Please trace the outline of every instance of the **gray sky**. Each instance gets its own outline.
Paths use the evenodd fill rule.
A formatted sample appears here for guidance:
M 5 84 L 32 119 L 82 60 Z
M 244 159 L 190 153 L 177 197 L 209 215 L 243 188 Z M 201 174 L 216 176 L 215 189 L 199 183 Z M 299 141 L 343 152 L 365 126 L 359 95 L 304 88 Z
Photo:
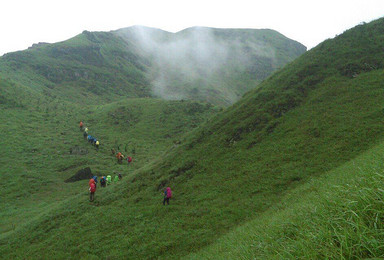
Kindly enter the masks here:
M 174 32 L 193 26 L 202 26 L 222 28 L 266 28 L 273 29 L 292 39 L 299 41 L 310 49 L 326 39 L 331 38 L 362 22 L 368 22 L 384 16 L 384 0 L 318 0 L 314 1 L 308 0 L 238 0 L 234 1 L 218 0 L 135 0 L 111 0 L 105 1 L 89 0 L 1 0 L 0 30 L 1 34 L 0 47 L 0 55 L 9 52 L 25 49 L 37 42 L 56 42 L 66 40 L 80 33 L 84 30 L 93 31 L 108 31 L 135 25 L 143 25 L 162 29 L 167 31 Z

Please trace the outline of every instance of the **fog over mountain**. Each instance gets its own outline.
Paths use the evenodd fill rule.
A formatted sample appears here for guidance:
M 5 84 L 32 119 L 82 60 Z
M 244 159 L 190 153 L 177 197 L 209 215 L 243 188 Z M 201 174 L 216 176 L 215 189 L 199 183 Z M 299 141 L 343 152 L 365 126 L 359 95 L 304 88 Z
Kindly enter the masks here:
M 267 76 L 274 70 L 282 66 L 282 61 L 276 58 L 276 47 L 267 41 L 271 33 L 277 33 L 270 30 L 254 30 L 218 29 L 202 27 L 195 27 L 183 30 L 175 34 L 156 29 L 139 26 L 135 26 L 117 31 L 119 35 L 128 41 L 134 42 L 149 55 L 152 63 L 149 79 L 151 83 L 153 94 L 165 99 L 187 99 L 194 95 L 207 96 L 213 90 L 217 94 L 224 94 L 226 103 L 233 103 L 247 90 L 253 87 Z M 234 76 L 246 79 L 247 86 L 238 82 L 234 86 L 232 82 Z M 298 53 L 305 51 L 306 47 L 302 46 Z M 260 32 L 259 37 L 255 32 Z

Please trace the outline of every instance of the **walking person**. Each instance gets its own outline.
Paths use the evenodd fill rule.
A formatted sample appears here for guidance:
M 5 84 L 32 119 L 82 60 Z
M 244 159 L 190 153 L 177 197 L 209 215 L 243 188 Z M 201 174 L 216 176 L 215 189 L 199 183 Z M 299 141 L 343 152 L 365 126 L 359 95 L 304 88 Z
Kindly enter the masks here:
M 169 199 L 172 198 L 172 192 L 170 187 L 167 187 L 164 192 L 164 196 L 163 205 L 165 205 L 166 201 L 168 206 L 169 204 Z
M 101 187 L 106 187 L 106 177 L 104 176 L 102 176 L 100 180 L 100 183 Z
M 89 184 L 90 188 L 89 186 L 90 196 L 90 202 L 93 202 L 94 200 L 96 188 L 96 184 L 94 179 L 93 178 L 91 179 L 90 180 Z
M 128 164 L 129 165 L 132 161 L 132 157 L 128 156 L 126 159 Z

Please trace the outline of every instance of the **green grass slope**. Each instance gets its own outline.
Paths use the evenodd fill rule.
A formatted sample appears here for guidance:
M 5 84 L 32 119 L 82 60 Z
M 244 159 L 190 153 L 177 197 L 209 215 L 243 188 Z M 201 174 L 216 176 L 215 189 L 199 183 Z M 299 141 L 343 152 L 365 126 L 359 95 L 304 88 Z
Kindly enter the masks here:
M 52 44 L 39 44 L 27 50 L 6 54 L 0 58 L 0 76 L 31 88 L 35 91 L 47 95 L 59 96 L 63 99 L 85 104 L 92 104 L 96 102 L 116 100 L 122 97 L 142 97 L 151 96 L 149 84 L 145 77 L 146 69 L 145 60 L 140 58 L 138 53 L 125 42 L 111 33 L 104 32 L 92 33 L 85 31 L 81 34 L 64 42 Z
M 384 207 L 384 168 L 382 162 L 384 154 L 384 144 L 381 143 L 354 159 L 330 171 L 318 178 L 313 179 L 286 194 L 281 201 L 269 209 L 257 218 L 234 230 L 221 238 L 211 246 L 202 250 L 195 254 L 190 255 L 185 259 L 382 259 L 384 255 L 383 243 L 384 239 L 383 213 Z
M 319 240 L 308 240 L 304 234 L 311 235 L 314 231 L 303 229 L 303 235 L 298 235 L 300 228 L 288 224 L 281 234 L 273 221 L 282 217 L 285 213 L 267 218 L 291 192 L 299 194 L 291 200 L 296 200 L 301 194 L 300 190 L 293 191 L 300 186 L 313 187 L 307 183 L 330 172 L 336 176 L 341 170 L 347 179 L 348 162 L 380 143 L 383 130 L 384 79 L 382 46 L 384 26 L 384 18 L 365 25 L 360 25 L 331 40 L 327 40 L 266 80 L 256 89 L 246 94 L 242 100 L 194 130 L 190 135 L 177 139 L 182 143 L 171 148 L 160 158 L 155 152 L 151 163 L 131 173 L 115 185 L 97 191 L 95 203 L 88 203 L 87 181 L 77 183 L 78 187 L 63 186 L 69 191 L 78 191 L 77 195 L 55 203 L 55 208 L 30 221 L 25 225 L 0 238 L 0 255 L 10 258 L 30 257 L 47 259 L 53 257 L 70 259 L 87 258 L 179 258 L 199 251 L 201 256 L 212 256 L 212 247 L 205 253 L 200 251 L 231 231 L 249 221 L 270 224 L 266 229 L 265 239 L 282 235 L 282 244 L 262 251 L 250 250 L 246 255 L 225 249 L 237 258 L 250 256 L 295 257 L 304 245 L 310 246 L 305 256 L 333 257 L 354 255 L 349 253 L 340 252 L 340 244 L 345 248 L 352 248 L 349 237 L 355 230 L 352 223 L 346 234 L 337 231 L 334 244 L 326 244 L 318 252 L 310 251 Z M 129 111 L 121 115 L 105 107 L 104 120 L 99 119 L 98 131 L 113 144 L 115 138 L 108 137 L 108 130 L 115 127 L 112 121 L 121 116 L 122 121 L 136 122 Z M 376 234 L 371 242 L 363 244 L 366 249 L 359 248 L 355 256 L 379 256 L 376 246 L 382 239 Z M 173 187 L 174 196 L 169 207 L 162 207 L 162 189 L 167 186 Z M 335 219 L 340 218 L 344 211 L 337 207 L 346 201 L 339 201 L 334 208 L 330 207 L 322 212 L 336 210 Z M 315 220 L 324 235 L 328 235 L 324 222 Z M 78 144 L 82 141 L 74 139 L 71 144 Z M 346 222 L 335 222 L 336 228 Z M 295 235 L 301 237 L 295 245 Z M 350 173 L 352 183 L 356 174 Z M 305 206 L 310 197 L 303 200 Z M 346 200 L 355 201 L 354 196 Z M 374 178 L 374 185 L 380 185 Z M 327 255 L 327 247 L 332 247 Z M 78 121 L 73 119 L 71 125 Z M 250 239 L 245 235 L 244 240 Z
M 216 32 L 207 34 L 203 32 L 175 34 L 156 29 L 137 26 L 110 32 L 84 32 L 66 41 L 52 44 L 41 43 L 35 44 L 27 50 L 6 54 L 0 58 L 0 78 L 11 80 L 45 95 L 58 96 L 69 101 L 86 104 L 115 101 L 122 98 L 155 97 L 176 100 L 185 99 L 207 101 L 217 105 L 230 105 L 248 90 L 255 87 L 260 81 L 307 50 L 304 46 L 273 31 L 253 30 L 242 31 L 224 30 L 205 29 Z
M 0 151 L 1 159 L 0 176 L 8 181 L 1 183 L 1 205 L 2 211 L 0 215 L 0 237 L 7 237 L 16 230 L 21 230 L 32 220 L 37 219 L 42 215 L 55 209 L 61 202 L 79 194 L 84 188 L 84 182 L 64 183 L 64 181 L 85 167 L 90 167 L 93 173 L 100 176 L 117 173 L 121 173 L 125 178 L 137 169 L 161 157 L 169 146 L 177 146 L 180 138 L 187 132 L 196 127 L 216 112 L 215 108 L 208 104 L 199 103 L 194 101 L 168 101 L 152 99 L 131 99 L 99 106 L 82 106 L 64 102 L 57 99 L 40 101 L 39 97 L 29 96 L 29 99 L 22 102 L 2 98 L 0 118 L 2 123 L 0 127 L 2 143 Z M 89 133 L 100 140 L 101 145 L 98 151 L 85 140 L 78 128 L 78 123 L 82 119 L 89 128 Z M 115 158 L 111 153 L 111 148 L 133 157 L 134 163 L 118 165 Z M 0 86 L 7 90 L 17 88 L 18 85 L 0 80 Z

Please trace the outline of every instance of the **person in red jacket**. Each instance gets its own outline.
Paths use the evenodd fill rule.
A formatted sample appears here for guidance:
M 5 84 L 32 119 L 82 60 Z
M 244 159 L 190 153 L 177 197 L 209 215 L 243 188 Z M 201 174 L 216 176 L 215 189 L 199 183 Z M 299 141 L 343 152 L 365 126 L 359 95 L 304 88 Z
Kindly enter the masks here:
M 96 189 L 96 184 L 94 179 L 92 179 L 94 178 L 90 179 L 89 184 L 90 188 L 89 186 L 90 196 L 90 202 L 93 202 L 94 200 L 94 198 L 95 194 L 94 196 Z
M 132 161 L 132 157 L 128 156 L 126 160 L 127 160 L 128 166 Z
M 79 126 L 80 126 L 80 130 L 84 129 L 83 128 L 83 122 L 81 120 Z

